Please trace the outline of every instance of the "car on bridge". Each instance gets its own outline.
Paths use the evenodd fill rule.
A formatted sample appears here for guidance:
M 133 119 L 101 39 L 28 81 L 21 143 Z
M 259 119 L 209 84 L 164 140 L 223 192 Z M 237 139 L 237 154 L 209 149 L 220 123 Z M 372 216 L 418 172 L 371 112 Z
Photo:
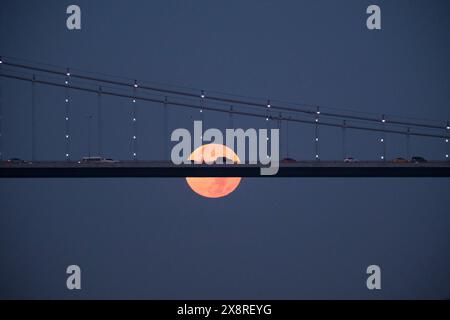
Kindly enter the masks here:
M 415 156 L 411 158 L 411 162 L 416 163 L 425 163 L 428 161 L 423 157 L 419 156 Z
M 3 162 L 7 163 L 5 164 L 11 164 L 9 165 L 16 164 L 30 164 L 33 162 L 25 160 L 18 158 L 11 158 Z
M 284 158 L 279 162 L 284 163 L 297 163 L 297 161 L 296 160 L 292 158 L 287 157 L 285 158 Z
M 391 161 L 394 163 L 406 163 L 410 162 L 406 159 L 401 157 L 398 157 L 394 159 Z
M 344 159 L 344 163 L 353 163 L 358 162 L 358 159 L 356 159 L 352 157 L 347 157 Z
M 215 162 L 217 164 L 228 164 L 228 163 L 232 164 L 236 164 L 238 163 L 237 160 L 234 160 L 230 158 L 226 157 L 218 157 Z
M 118 161 L 109 158 L 105 158 L 98 156 L 90 156 L 88 157 L 84 157 L 79 161 L 78 162 L 79 164 L 84 163 L 82 164 L 91 163 L 117 163 Z

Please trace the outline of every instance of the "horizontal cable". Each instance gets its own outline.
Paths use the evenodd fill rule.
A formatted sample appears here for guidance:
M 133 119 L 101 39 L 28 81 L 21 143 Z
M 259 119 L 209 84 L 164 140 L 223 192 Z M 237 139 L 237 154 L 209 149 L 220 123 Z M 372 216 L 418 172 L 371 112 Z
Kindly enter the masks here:
M 301 113 L 311 115 L 318 115 L 336 118 L 357 120 L 378 123 L 382 123 L 383 119 L 385 124 L 392 124 L 413 127 L 419 127 L 429 129 L 445 130 L 446 126 L 440 126 L 436 125 L 413 122 L 393 120 L 386 118 L 378 118 L 358 116 L 325 111 L 323 112 L 289 107 L 276 104 L 270 104 L 270 108 L 268 108 L 267 104 L 253 102 L 246 100 L 236 99 L 214 96 L 205 96 L 204 99 L 219 102 L 250 106 L 251 107 L 262 108 L 266 110 L 270 109 L 275 110 L 293 113 Z M 90 81 L 105 83 L 113 85 L 129 87 L 134 89 L 135 83 L 125 82 L 116 80 L 112 80 L 83 75 L 82 74 L 70 73 L 70 77 Z M 183 91 L 167 89 L 152 86 L 140 85 L 139 83 L 138 88 L 140 89 L 158 92 L 168 94 L 193 98 L 200 98 L 200 95 Z M 67 72 L 64 72 L 50 69 L 31 66 L 22 64 L 3 61 L 4 65 L 40 72 L 49 73 L 62 76 L 67 76 Z
M 152 98 L 133 95 L 102 90 L 100 94 L 105 95 L 157 103 L 200 110 L 207 110 L 216 112 L 262 118 L 268 118 L 272 120 L 279 120 L 323 126 L 351 129 L 376 132 L 382 132 L 405 135 L 426 137 L 439 138 L 444 139 L 448 137 L 444 135 L 431 134 L 409 131 L 410 132 L 388 129 L 374 128 L 351 125 L 345 125 L 327 122 L 317 122 L 308 120 L 298 119 L 290 117 L 288 118 L 280 116 L 269 116 L 250 112 L 238 111 L 233 110 L 233 111 L 206 106 L 197 105 L 189 103 L 185 103 L 163 99 Z M 93 93 L 99 93 L 100 90 L 77 86 L 62 84 L 36 78 L 32 79 L 19 76 L 4 74 L 0 74 L 0 77 L 32 82 L 46 85 Z

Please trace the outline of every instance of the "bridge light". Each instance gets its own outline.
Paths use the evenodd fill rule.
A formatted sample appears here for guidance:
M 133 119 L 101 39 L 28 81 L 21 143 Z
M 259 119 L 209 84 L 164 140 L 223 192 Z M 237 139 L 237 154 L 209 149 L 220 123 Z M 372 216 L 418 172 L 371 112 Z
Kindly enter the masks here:
M 201 98 L 204 99 L 205 97 L 204 91 L 202 89 L 201 94 Z
M 448 143 L 449 141 L 449 139 L 446 139 L 445 142 Z
M 69 135 L 64 136 L 66 137 L 67 140 L 69 137 Z
M 68 121 L 70 119 L 67 117 L 65 117 L 65 120 Z
M 65 83 L 67 85 L 70 83 L 66 80 Z
M 381 137 L 380 142 L 382 142 L 383 144 L 384 140 L 383 137 L 382 139 Z
M 381 160 L 384 160 L 384 156 L 381 156 Z
M 65 101 L 67 104 L 69 101 L 69 99 L 66 98 Z
M 133 153 L 133 156 L 136 157 L 136 153 Z
M 319 155 L 317 153 L 315 157 L 317 159 L 319 159 Z
M 66 155 L 67 159 L 69 156 L 69 154 L 67 152 Z
M 200 113 L 204 112 L 202 111 L 204 110 L 200 109 Z
M 136 79 L 134 83 L 134 88 L 138 88 L 138 85 Z
M 136 136 L 133 136 L 134 141 L 136 138 Z
M 133 99 L 133 103 L 136 103 L 136 99 Z
M 269 118 L 267 116 L 266 121 L 269 121 Z
M 267 103 L 267 108 L 271 108 L 271 103 L 269 99 Z
M 319 120 L 317 117 L 315 120 L 316 123 L 320 121 Z
M 134 121 L 132 122 L 136 122 L 136 118 L 131 119 Z
M 450 155 L 446 154 L 446 158 L 449 158 L 449 156 Z
M 316 136 L 315 141 L 318 142 L 319 140 L 318 136 L 317 138 Z
M 450 130 L 450 125 L 448 121 L 447 123 L 446 130 Z

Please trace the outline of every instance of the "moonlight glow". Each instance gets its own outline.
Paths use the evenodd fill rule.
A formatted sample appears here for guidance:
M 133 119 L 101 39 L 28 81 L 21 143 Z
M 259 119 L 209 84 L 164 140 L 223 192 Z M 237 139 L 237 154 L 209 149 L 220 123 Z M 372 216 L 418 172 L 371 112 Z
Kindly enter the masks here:
M 195 193 L 208 198 L 216 198 L 225 197 L 236 189 L 240 183 L 241 179 L 240 177 L 207 177 L 203 178 L 193 177 L 187 177 L 186 179 L 188 184 Z M 223 157 L 233 160 L 233 162 L 237 163 L 241 162 L 239 158 L 231 149 L 226 146 L 218 144 L 209 144 L 201 146 L 191 153 L 189 159 L 192 160 L 202 162 L 210 162 Z

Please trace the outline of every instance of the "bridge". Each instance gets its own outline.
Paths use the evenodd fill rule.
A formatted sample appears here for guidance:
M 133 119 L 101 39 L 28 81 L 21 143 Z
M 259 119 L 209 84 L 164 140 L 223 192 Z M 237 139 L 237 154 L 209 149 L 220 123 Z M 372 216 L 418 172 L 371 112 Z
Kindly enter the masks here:
M 191 113 L 190 119 L 197 118 L 204 121 L 206 116 L 214 113 L 227 118 L 229 128 L 235 128 L 237 119 L 255 119 L 265 128 L 278 128 L 283 136 L 282 149 L 283 157 L 294 163 L 281 163 L 277 177 L 449 177 L 450 164 L 449 160 L 450 148 L 449 139 L 450 125 L 447 120 L 414 119 L 385 114 L 365 114 L 324 106 L 289 102 L 267 98 L 251 98 L 200 89 L 184 88 L 158 84 L 143 80 L 131 80 L 123 77 L 100 74 L 88 71 L 21 60 L 13 57 L 0 57 L 0 178 L 89 177 L 150 177 L 225 176 L 260 177 L 259 165 L 187 165 L 175 166 L 169 160 L 169 109 L 179 112 L 184 109 Z M 5 82 L 11 83 L 28 83 L 30 91 L 30 144 L 29 157 L 23 161 L 6 161 L 15 155 L 6 157 L 4 147 L 9 138 L 3 129 L 7 120 L 3 111 L 5 107 L 2 93 Z M 64 97 L 55 108 L 64 109 L 63 129 L 59 136 L 64 142 L 56 160 L 41 159 L 38 155 L 36 130 L 39 105 L 36 96 L 43 87 L 61 91 Z M 105 118 L 109 105 L 104 99 L 118 99 L 127 112 L 126 120 L 131 128 L 128 139 L 130 153 L 127 158 L 113 163 L 79 163 L 80 156 L 95 155 L 108 158 L 109 154 L 104 145 Z M 162 130 L 155 139 L 161 138 L 162 149 L 159 157 L 147 158 L 142 156 L 143 139 L 139 135 L 138 125 L 146 121 L 138 117 L 143 108 L 160 108 L 162 115 L 155 121 L 162 122 Z M 76 94 L 86 93 L 92 101 L 90 113 L 85 117 L 88 124 L 87 150 L 75 156 L 73 114 L 79 106 L 74 102 Z M 376 151 L 371 159 L 352 159 L 347 139 L 350 132 L 371 133 L 370 142 L 375 142 L 372 135 L 376 135 L 376 144 L 372 147 Z M 288 134 L 294 125 L 312 128 L 310 140 L 312 148 L 310 159 L 292 159 L 290 152 L 298 137 Z M 418 137 L 440 144 L 440 157 L 411 162 L 411 137 Z M 324 159 L 322 141 L 329 138 L 340 139 L 341 156 L 339 161 Z M 386 145 L 391 136 L 397 136 L 404 140 L 403 158 L 388 158 Z M 323 128 L 331 128 L 336 130 L 332 137 L 325 136 Z M 91 122 L 96 118 L 94 136 Z M 96 144 L 95 152 L 92 146 L 93 136 Z
M 244 164 L 234 165 L 203 165 L 199 164 L 185 165 L 175 165 L 169 162 L 158 162 L 130 161 L 127 162 L 87 164 L 75 162 L 47 162 L 12 164 L 6 163 L 0 164 L 0 178 L 109 178 L 126 177 L 130 178 L 151 177 L 267 177 L 374 177 L 450 177 L 450 162 L 407 163 L 371 162 L 345 163 L 341 162 L 304 162 L 281 164 L 277 175 L 261 176 L 259 165 L 248 165 Z

